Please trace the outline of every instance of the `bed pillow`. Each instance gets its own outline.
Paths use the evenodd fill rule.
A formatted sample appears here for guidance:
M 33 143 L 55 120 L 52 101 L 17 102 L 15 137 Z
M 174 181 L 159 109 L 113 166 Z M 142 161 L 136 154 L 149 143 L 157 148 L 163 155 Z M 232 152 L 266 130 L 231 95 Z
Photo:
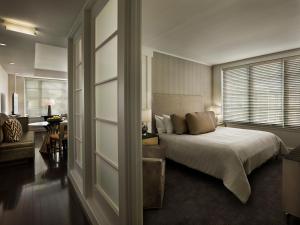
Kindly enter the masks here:
M 189 132 L 189 133 L 193 135 L 202 134 L 215 131 L 215 126 L 210 114 L 206 112 L 199 112 L 195 113 L 190 113 L 186 114 L 186 120 Z
M 206 113 L 210 116 L 214 126 L 216 129 L 218 122 L 218 120 L 214 112 L 212 111 L 208 111 L 204 112 L 196 112 L 197 114 L 200 113 L 201 114 L 202 113 Z
M 164 119 L 163 117 L 156 115 L 155 116 L 155 121 L 156 127 L 158 134 L 165 133 L 166 131 L 166 129 L 163 121 Z
M 3 130 L 5 142 L 17 142 L 21 140 L 23 132 L 22 131 L 22 126 L 20 122 L 17 119 L 13 118 L 8 118 L 3 125 Z
M 186 121 L 184 116 L 182 116 L 175 114 L 170 115 L 172 123 L 174 132 L 175 133 L 179 135 L 186 133 L 187 133 L 187 126 Z
M 173 132 L 173 127 L 171 119 L 172 118 L 168 115 L 163 115 L 163 119 L 164 125 L 166 129 L 166 133 L 168 134 L 172 134 Z

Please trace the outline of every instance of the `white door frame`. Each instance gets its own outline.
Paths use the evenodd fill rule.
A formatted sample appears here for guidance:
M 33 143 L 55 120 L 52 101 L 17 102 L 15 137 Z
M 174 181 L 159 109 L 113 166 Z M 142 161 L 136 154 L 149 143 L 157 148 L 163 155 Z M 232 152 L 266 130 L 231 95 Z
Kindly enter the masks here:
M 122 68 L 119 72 L 120 77 L 119 81 L 122 85 L 119 86 L 124 89 L 124 96 L 118 96 L 124 100 L 119 106 L 124 113 L 120 113 L 120 121 L 126 121 L 120 124 L 120 129 L 123 134 L 122 138 L 119 143 L 124 148 L 119 153 L 122 159 L 119 163 L 120 168 L 120 219 L 126 224 L 139 225 L 143 224 L 143 200 L 142 177 L 142 167 L 141 122 L 141 0 L 119 0 L 119 49 L 122 49 L 119 53 L 119 68 Z M 119 90 L 119 94 L 122 95 L 122 90 Z

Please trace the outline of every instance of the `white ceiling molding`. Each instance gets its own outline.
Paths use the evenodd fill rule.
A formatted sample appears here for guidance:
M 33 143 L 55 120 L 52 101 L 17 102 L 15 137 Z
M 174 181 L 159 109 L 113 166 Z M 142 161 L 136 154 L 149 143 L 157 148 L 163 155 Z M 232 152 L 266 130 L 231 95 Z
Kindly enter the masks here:
M 154 57 L 153 56 L 154 49 L 144 46 L 142 46 L 142 55 L 150 57 Z
M 155 49 L 152 50 L 155 52 L 156 52 L 171 56 L 181 59 L 186 60 L 192 62 L 193 62 L 204 65 L 211 66 L 212 66 L 212 64 L 208 64 L 204 62 L 199 61 L 194 59 L 188 58 L 174 54 L 167 52 Z

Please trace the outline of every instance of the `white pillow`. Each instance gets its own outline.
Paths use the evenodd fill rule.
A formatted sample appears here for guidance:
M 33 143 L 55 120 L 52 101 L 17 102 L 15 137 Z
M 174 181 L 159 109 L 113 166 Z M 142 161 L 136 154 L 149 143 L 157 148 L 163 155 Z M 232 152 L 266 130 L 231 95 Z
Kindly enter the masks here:
M 172 134 L 173 132 L 173 125 L 171 119 L 169 115 L 163 115 L 163 120 L 164 124 L 167 134 Z
M 163 121 L 164 119 L 163 117 L 156 115 L 155 114 L 155 118 L 156 126 L 158 134 L 165 133 L 166 133 L 166 129 Z

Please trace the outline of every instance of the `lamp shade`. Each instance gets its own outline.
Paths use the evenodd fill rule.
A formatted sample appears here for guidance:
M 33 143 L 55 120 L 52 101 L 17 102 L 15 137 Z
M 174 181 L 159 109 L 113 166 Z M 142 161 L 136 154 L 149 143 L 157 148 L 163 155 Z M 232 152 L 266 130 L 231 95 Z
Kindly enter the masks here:
M 143 110 L 142 113 L 142 122 L 151 122 L 151 120 L 152 114 L 151 116 L 152 113 L 150 109 L 145 109 L 147 110 Z
M 53 99 L 46 99 L 43 101 L 43 105 L 46 106 L 50 105 L 53 106 L 55 105 L 55 100 Z
M 214 115 L 220 115 L 221 113 L 221 106 L 213 105 L 214 106 L 210 106 L 208 109 L 208 111 L 212 111 L 216 114 Z

